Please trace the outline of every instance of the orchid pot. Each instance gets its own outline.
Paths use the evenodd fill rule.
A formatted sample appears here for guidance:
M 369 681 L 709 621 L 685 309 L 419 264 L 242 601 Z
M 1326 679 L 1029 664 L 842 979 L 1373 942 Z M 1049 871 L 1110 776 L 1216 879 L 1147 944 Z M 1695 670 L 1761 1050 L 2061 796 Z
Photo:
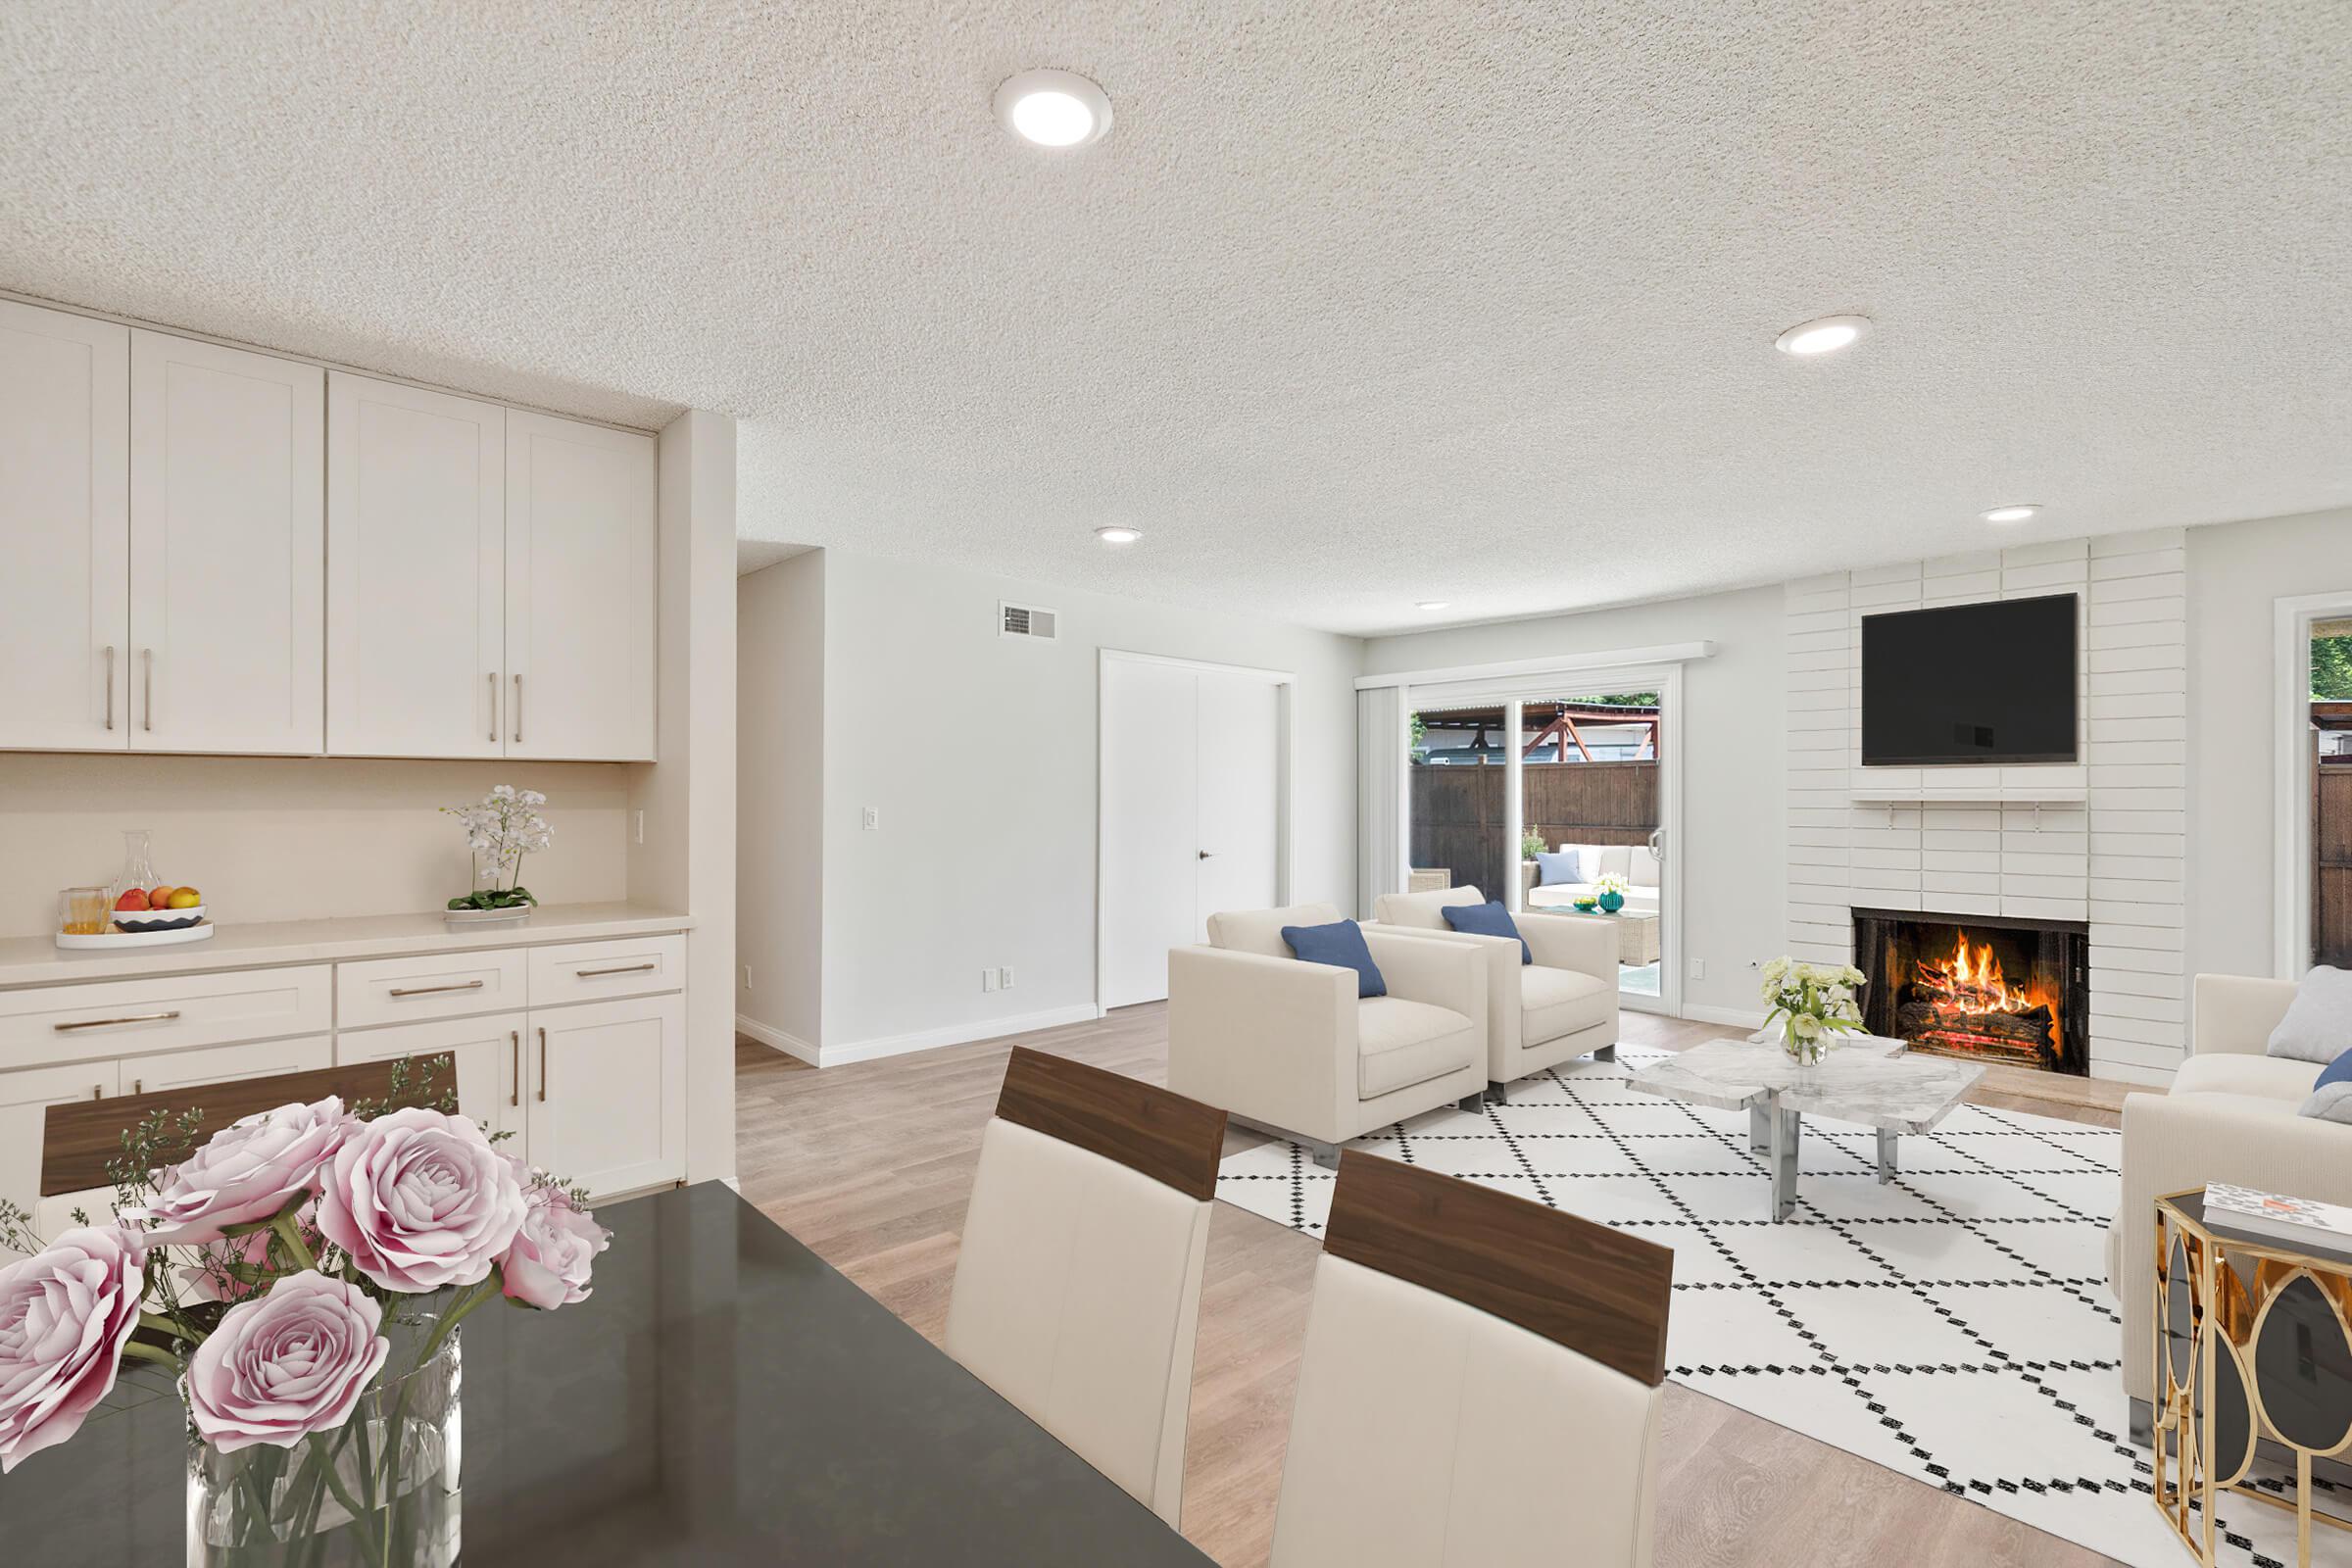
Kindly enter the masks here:
M 475 805 L 441 809 L 459 818 L 466 829 L 472 858 L 472 885 L 470 893 L 448 901 L 445 923 L 452 925 L 483 923 L 518 923 L 527 919 L 538 900 L 519 881 L 520 862 L 526 854 L 547 849 L 552 841 L 552 828 L 538 809 L 547 803 L 544 794 L 501 784 Z

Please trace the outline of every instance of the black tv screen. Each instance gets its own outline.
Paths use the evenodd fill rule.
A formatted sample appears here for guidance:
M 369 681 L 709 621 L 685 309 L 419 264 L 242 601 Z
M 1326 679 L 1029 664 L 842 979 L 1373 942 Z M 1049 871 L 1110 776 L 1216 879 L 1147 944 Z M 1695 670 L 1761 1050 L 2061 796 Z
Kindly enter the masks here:
M 2078 755 L 2077 596 L 2065 594 L 1864 616 L 1862 623 L 1862 762 L 1867 765 L 2074 762 Z

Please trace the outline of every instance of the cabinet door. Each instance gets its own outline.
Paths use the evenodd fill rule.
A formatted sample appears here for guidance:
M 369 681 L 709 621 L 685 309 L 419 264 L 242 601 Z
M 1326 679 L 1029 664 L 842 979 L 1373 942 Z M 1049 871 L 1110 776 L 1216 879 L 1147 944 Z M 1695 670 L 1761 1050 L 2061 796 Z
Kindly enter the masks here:
M 520 1156 L 525 1153 L 521 1084 L 525 1014 L 517 1013 L 342 1032 L 334 1040 L 338 1065 L 448 1054 L 455 1057 L 459 1110 L 488 1132 L 513 1132 L 518 1136 L 501 1147 Z
M 232 1044 L 191 1051 L 121 1058 L 119 1068 L 122 1092 L 133 1095 L 165 1093 L 176 1089 L 322 1069 L 333 1063 L 331 1037 L 322 1034 L 265 1042 Z M 206 1128 L 207 1137 L 219 1128 Z
M 129 330 L 122 326 L 0 300 L 0 748 L 122 749 L 128 738 L 127 464 Z
M 46 1110 L 52 1104 L 113 1096 L 121 1092 L 117 1063 L 111 1059 L 0 1073 L 0 1198 L 12 1200 L 30 1214 L 37 1205 Z M 12 1255 L 0 1248 L 0 1261 Z
M 327 375 L 327 750 L 333 755 L 454 758 L 502 756 L 498 722 L 504 695 L 505 410 L 493 405 L 335 371 Z
M 130 740 L 133 750 L 316 755 L 323 747 L 323 371 L 268 356 L 135 329 L 131 335 L 130 444 Z
M 529 1158 L 534 1165 L 583 1185 L 596 1198 L 673 1182 L 684 1175 L 685 1085 L 682 997 L 670 996 L 532 1010 L 525 1045 Z
M 542 760 L 651 760 L 654 755 L 656 560 L 655 444 L 649 437 L 511 410 L 506 420 L 507 710 L 503 720 L 507 757 Z

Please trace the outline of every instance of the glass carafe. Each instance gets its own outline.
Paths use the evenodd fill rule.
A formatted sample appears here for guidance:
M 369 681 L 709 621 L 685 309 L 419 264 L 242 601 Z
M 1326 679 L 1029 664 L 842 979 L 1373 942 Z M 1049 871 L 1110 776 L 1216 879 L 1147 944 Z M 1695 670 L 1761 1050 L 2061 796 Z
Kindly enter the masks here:
M 151 830 L 126 830 L 123 835 L 125 858 L 123 868 L 109 890 L 109 907 L 118 906 L 122 893 L 134 888 L 146 890 L 160 885 L 151 858 Z

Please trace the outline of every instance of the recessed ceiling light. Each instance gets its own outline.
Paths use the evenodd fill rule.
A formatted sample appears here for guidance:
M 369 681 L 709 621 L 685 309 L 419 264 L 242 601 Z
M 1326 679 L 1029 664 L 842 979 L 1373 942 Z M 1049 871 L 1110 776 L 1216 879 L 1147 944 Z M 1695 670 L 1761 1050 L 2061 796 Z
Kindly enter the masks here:
M 1097 536 L 1102 542 L 1111 545 L 1125 545 L 1139 541 L 1143 534 L 1140 529 L 1125 525 L 1104 525 L 1095 530 Z
M 1433 600 L 1416 602 L 1415 608 L 1424 612 L 1432 612 L 1441 611 L 1448 608 L 1449 602 L 1446 601 Z
M 1787 329 L 1776 340 L 1776 347 L 1785 353 L 1802 358 L 1835 352 L 1851 345 L 1869 329 L 1871 324 L 1867 318 L 1856 315 L 1838 315 L 1804 322 Z
M 1981 514 L 1982 519 L 1989 523 L 2000 524 L 2021 522 L 2036 515 L 2041 509 L 2036 504 L 2013 504 L 1992 509 Z
M 994 111 L 1008 129 L 1025 140 L 1047 148 L 1065 149 L 1091 145 L 1108 132 L 1112 120 L 1111 104 L 1102 89 L 1090 79 L 1069 71 L 1043 69 L 1018 73 L 1000 85 L 994 97 Z

